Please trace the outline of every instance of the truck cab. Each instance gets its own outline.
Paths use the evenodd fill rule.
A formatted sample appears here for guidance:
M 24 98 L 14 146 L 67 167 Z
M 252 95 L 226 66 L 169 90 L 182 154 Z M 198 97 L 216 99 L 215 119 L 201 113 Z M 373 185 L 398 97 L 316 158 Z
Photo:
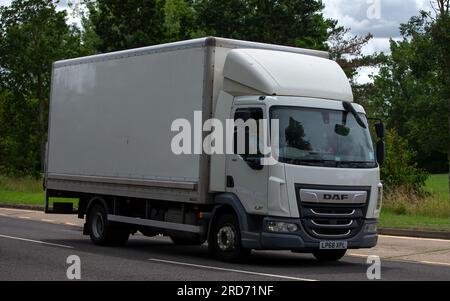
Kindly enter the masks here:
M 234 148 L 234 153 L 223 156 L 212 156 L 211 187 L 219 191 L 227 191 L 224 195 L 218 194 L 215 199 L 234 199 L 233 210 L 238 211 L 242 249 L 288 249 L 298 252 L 312 252 L 317 258 L 325 260 L 337 260 L 350 248 L 369 248 L 375 246 L 377 241 L 377 219 L 381 211 L 382 188 L 379 173 L 379 161 L 383 160 L 383 147 L 378 147 L 378 155 L 375 149 L 366 112 L 361 105 L 353 103 L 353 96 L 348 80 L 340 67 L 330 60 L 285 52 L 276 52 L 268 50 L 239 49 L 229 52 L 224 67 L 224 90 L 219 97 L 215 116 L 223 119 L 229 112 L 229 119 L 254 119 L 258 125 L 256 132 L 260 133 L 260 119 L 269 120 L 266 143 L 246 132 L 246 150 L 253 148 L 259 151 L 255 154 L 239 153 Z M 272 163 L 264 165 L 261 160 L 268 159 L 260 149 L 269 141 Z M 220 165 L 225 166 L 224 179 L 216 173 Z M 274 119 L 278 122 L 276 129 L 272 127 Z M 225 187 L 220 187 L 220 183 L 225 183 Z

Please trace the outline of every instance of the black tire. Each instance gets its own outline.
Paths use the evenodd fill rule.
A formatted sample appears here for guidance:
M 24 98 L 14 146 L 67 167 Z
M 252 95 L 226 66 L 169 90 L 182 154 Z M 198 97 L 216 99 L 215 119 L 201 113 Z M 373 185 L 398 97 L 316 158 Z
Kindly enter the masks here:
M 313 255 L 316 259 L 320 261 L 327 262 L 337 261 L 341 259 L 345 255 L 347 250 L 315 250 L 314 252 L 313 250 Z
M 118 246 L 125 245 L 128 240 L 130 232 L 125 226 L 123 226 L 109 222 L 107 219 L 107 215 L 106 210 L 102 205 L 97 204 L 92 207 L 89 211 L 87 218 L 87 222 L 91 241 L 96 245 L 109 246 Z
M 217 222 L 212 226 L 211 232 L 208 241 L 208 247 L 210 254 L 223 261 L 230 262 L 235 262 L 246 258 L 251 253 L 251 249 L 243 248 L 241 244 L 241 237 L 239 223 L 236 216 L 233 214 L 225 214 L 217 218 Z

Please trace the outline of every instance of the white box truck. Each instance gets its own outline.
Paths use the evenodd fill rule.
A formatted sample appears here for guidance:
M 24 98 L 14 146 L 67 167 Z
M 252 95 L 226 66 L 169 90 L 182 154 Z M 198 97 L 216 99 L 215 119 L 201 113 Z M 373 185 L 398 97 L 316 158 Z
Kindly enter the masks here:
M 362 106 L 354 103 L 351 88 L 344 72 L 325 52 L 221 38 L 209 37 L 60 61 L 53 63 L 46 167 L 44 184 L 46 190 L 45 207 L 46 213 L 59 213 L 68 207 L 56 202 L 51 206 L 49 198 L 78 198 L 77 215 L 85 219 L 84 232 L 97 245 L 121 245 L 139 230 L 144 236 L 167 235 L 177 244 L 201 244 L 207 241 L 209 250 L 221 260 L 237 260 L 250 253 L 252 249 L 291 250 L 295 252 L 311 252 L 319 260 L 339 260 L 348 249 L 374 247 L 377 241 L 377 219 L 380 213 L 382 190 L 378 168 L 384 157 L 383 124 L 374 124 L 378 138 L 376 143 L 372 142 L 368 119 Z M 265 155 L 260 152 L 250 153 L 251 146 L 260 147 L 260 141 L 253 139 L 244 123 L 244 148 L 230 152 L 207 152 L 201 147 L 213 129 L 201 123 L 209 119 L 226 124 L 227 120 L 278 120 L 278 127 L 267 130 L 278 142 L 271 156 L 276 161 L 266 165 L 262 164 Z M 190 124 L 194 142 L 184 141 L 180 145 L 186 152 L 174 152 L 173 145 L 177 130 L 177 120 Z M 237 138 L 235 126 L 231 135 L 235 147 Z

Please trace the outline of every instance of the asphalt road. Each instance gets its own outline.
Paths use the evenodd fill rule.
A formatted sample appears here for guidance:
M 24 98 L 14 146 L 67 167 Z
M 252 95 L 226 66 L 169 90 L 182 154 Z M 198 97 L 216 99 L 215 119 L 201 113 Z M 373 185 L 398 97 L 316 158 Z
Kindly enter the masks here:
M 101 247 L 92 245 L 88 237 L 82 235 L 81 228 L 73 223 L 55 223 L 2 215 L 0 217 L 0 280 L 67 280 L 66 271 L 69 266 L 66 262 L 68 255 L 77 255 L 81 260 L 81 280 L 173 280 L 244 281 L 248 280 L 259 281 L 297 280 L 367 280 L 366 272 L 369 266 L 366 262 L 365 253 L 352 253 L 336 263 L 320 263 L 308 254 L 296 254 L 286 251 L 255 251 L 245 264 L 227 264 L 212 259 L 207 255 L 207 246 L 175 246 L 165 237 L 147 238 L 140 235 L 133 235 L 125 247 Z M 393 251 L 391 258 L 381 253 L 381 280 L 450 280 L 450 264 L 439 262 L 428 264 L 411 261 L 399 260 L 398 249 L 387 247 Z M 435 253 L 449 251 L 441 247 Z M 440 242 L 450 249 L 450 242 Z

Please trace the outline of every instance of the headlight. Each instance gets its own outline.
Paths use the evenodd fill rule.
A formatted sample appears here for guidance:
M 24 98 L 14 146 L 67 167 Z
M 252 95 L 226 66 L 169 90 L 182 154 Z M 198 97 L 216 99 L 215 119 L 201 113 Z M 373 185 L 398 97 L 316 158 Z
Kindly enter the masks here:
M 370 224 L 366 224 L 364 230 L 365 233 L 376 233 L 377 231 L 377 225 L 376 223 L 372 223 Z
M 298 226 L 297 225 L 293 223 L 290 223 L 280 222 L 271 221 L 267 223 L 267 230 L 271 232 L 295 232 L 298 230 Z

